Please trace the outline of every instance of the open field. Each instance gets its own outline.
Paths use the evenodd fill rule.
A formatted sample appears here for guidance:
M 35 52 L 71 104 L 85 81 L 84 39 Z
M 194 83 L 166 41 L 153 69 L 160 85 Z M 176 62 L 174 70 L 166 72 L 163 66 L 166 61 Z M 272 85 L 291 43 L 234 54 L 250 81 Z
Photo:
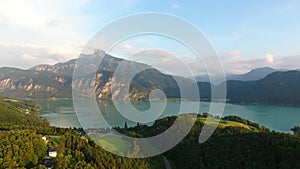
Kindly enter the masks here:
M 113 152 L 117 152 L 115 151 L 122 152 L 128 152 L 128 150 L 131 150 L 132 146 L 132 144 L 131 143 L 127 141 L 122 139 L 121 137 L 112 135 L 105 135 L 107 136 L 99 137 L 97 139 L 97 143 L 98 143 L 105 148 Z
M 240 127 L 245 128 L 249 130 L 253 130 L 253 127 L 250 126 L 245 124 L 233 121 L 223 120 L 218 121 L 216 120 L 212 120 L 206 121 L 206 118 L 200 118 L 201 121 L 207 124 L 214 124 L 219 126 L 217 127 L 224 128 L 228 126 L 236 127 Z

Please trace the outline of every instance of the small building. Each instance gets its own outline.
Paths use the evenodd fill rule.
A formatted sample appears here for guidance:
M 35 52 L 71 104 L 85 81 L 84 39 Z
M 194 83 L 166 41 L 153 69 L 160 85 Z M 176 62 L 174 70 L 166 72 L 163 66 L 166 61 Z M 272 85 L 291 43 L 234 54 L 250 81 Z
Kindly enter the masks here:
M 44 140 L 45 144 L 48 144 L 47 136 L 45 135 L 41 138 Z
M 48 156 L 51 157 L 57 157 L 57 149 L 55 148 L 49 148 L 48 151 Z
M 30 113 L 28 109 L 26 109 L 25 113 L 26 115 L 30 115 Z

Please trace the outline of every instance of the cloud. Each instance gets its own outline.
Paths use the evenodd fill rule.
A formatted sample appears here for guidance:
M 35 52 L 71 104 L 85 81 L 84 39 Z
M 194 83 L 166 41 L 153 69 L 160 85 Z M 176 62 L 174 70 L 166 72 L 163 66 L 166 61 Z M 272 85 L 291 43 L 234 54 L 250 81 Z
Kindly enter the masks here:
M 121 48 L 125 49 L 129 50 L 127 49 L 132 49 L 132 46 L 129 44 L 123 44 Z
M 0 32 L 1 36 L 0 43 L 0 51 L 1 61 L 0 66 L 9 66 L 23 68 L 27 68 L 39 64 L 50 64 L 71 59 L 77 57 L 79 52 L 90 36 L 84 32 L 89 26 L 89 16 L 81 13 L 80 11 L 88 2 L 87 0 L 71 1 L 70 0 L 64 1 L 55 0 L 51 1 L 40 1 L 30 0 L 26 1 L 16 0 L 12 0 L 8 1 L 0 1 Z
M 219 71 L 219 68 L 216 67 L 215 59 L 213 58 L 206 62 L 195 56 L 181 56 L 177 53 L 165 50 L 152 48 L 148 49 L 138 48 L 133 47 L 128 50 L 123 51 L 123 55 L 119 50 L 122 48 L 118 48 L 118 51 L 113 51 L 112 55 L 115 56 L 116 52 L 118 53 L 117 56 L 122 56 L 128 60 L 130 60 L 150 65 L 158 70 L 168 74 L 177 75 L 185 77 L 191 77 L 197 75 L 206 73 L 207 66 L 209 66 L 210 73 L 214 73 Z
M 69 60 L 69 59 L 78 57 L 78 56 L 80 52 L 80 47 L 75 46 L 63 47 L 53 47 L 34 45 L 12 44 L 14 45 L 0 43 L 0 52 L 1 60 L 0 67 L 7 66 L 11 67 L 26 68 L 26 69 L 39 64 L 54 64 L 58 62 L 63 62 Z
M 244 56 L 242 52 L 236 51 L 230 51 L 219 55 L 223 64 L 225 72 L 227 73 L 240 74 L 245 73 L 251 70 L 256 68 L 270 66 L 274 68 L 275 68 L 275 60 L 281 60 L 285 57 L 279 57 L 275 59 L 275 56 L 270 54 L 266 54 L 265 56 L 259 57 L 250 57 Z
M 271 54 L 266 54 L 265 59 L 267 63 L 271 65 L 274 64 L 274 56 Z
M 71 0 L 67 0 L 63 1 L 59 0 L 44 1 L 32 0 L 25 1 L 19 0 L 11 0 L 9 1 L 0 1 L 0 32 L 1 36 L 0 43 L 0 51 L 1 59 L 0 66 L 11 66 L 27 68 L 35 64 L 60 62 L 65 61 L 78 56 L 78 52 L 82 50 L 84 45 L 93 34 L 106 22 L 110 22 L 125 11 L 130 9 L 141 0 L 131 0 L 127 1 L 117 0 L 108 1 L 100 0 L 79 0 L 75 1 Z M 123 46 L 129 48 L 131 46 Z
M 285 55 L 279 56 L 280 55 L 266 54 L 265 56 L 252 58 L 243 56 L 237 57 L 231 52 L 226 52 L 228 53 L 221 54 L 220 57 L 222 61 L 224 66 L 225 72 L 232 73 L 236 73 L 238 74 L 245 73 L 251 70 L 256 68 L 269 66 L 275 69 L 286 69 L 291 70 L 296 69 L 300 69 L 300 64 L 299 66 L 300 60 L 300 54 L 284 56 Z
M 300 55 L 284 56 L 279 56 L 272 54 L 268 53 L 265 55 L 258 57 L 253 57 L 245 56 L 242 52 L 238 50 L 234 50 L 228 51 L 224 53 L 219 54 L 219 60 L 214 57 L 201 57 L 199 58 L 191 55 L 191 53 L 182 55 L 182 53 L 178 52 L 174 52 L 174 50 L 163 50 L 156 48 L 145 48 L 137 47 L 134 43 L 124 42 L 114 48 L 111 54 L 115 56 L 140 62 L 148 64 L 158 69 L 168 73 L 177 75 L 186 76 L 190 75 L 191 73 L 195 75 L 212 74 L 210 75 L 222 73 L 221 69 L 224 69 L 224 72 L 228 74 L 242 74 L 248 72 L 252 69 L 268 66 L 277 69 L 300 69 Z M 188 68 L 192 71 L 188 73 L 185 68 Z M 139 46 L 141 46 L 140 43 L 135 43 Z M 221 62 L 223 68 L 219 66 Z
M 187 76 L 189 77 L 193 75 L 193 72 L 189 70 L 189 63 L 184 59 L 180 57 L 174 53 L 164 50 L 158 49 L 146 49 L 142 50 L 139 50 L 133 54 L 129 57 L 127 59 L 148 64 L 157 69 L 165 73 L 174 75 Z
M 274 56 L 274 60 L 273 67 L 277 69 L 300 69 L 300 54 L 295 55 L 281 56 Z
M 118 16 L 116 12 L 121 13 L 131 8 L 141 1 L 139 0 L 124 1 L 118 0 L 110 2 L 102 1 L 84 0 L 74 1 L 70 0 L 62 1 L 58 0 L 48 1 L 40 1 L 30 0 L 26 1 L 16 0 L 0 1 L 0 31 L 1 35 L 0 44 L 0 53 L 1 59 L 0 66 L 10 66 L 26 68 L 42 63 L 49 64 L 65 61 L 77 57 L 83 46 L 92 35 L 87 32 L 93 32 L 88 28 L 100 26 L 96 24 L 106 17 L 109 20 L 113 19 L 111 15 Z M 183 56 L 178 53 L 153 49 L 147 50 L 140 47 L 139 48 L 129 43 L 124 43 L 119 48 L 116 56 L 120 56 L 124 55 L 133 56 L 140 61 L 146 63 L 151 64 L 161 69 L 178 74 L 183 74 L 182 65 L 192 68 L 194 74 L 201 74 L 205 73 L 205 68 L 209 68 L 215 72 L 220 68 L 216 66 L 216 58 L 201 58 L 201 60 L 193 56 Z M 220 60 L 222 61 L 225 72 L 230 73 L 244 73 L 256 67 L 269 66 L 276 68 L 298 68 L 300 60 L 299 55 L 287 56 L 280 56 L 269 54 L 259 57 L 245 57 L 241 51 L 233 50 L 220 54 Z M 245 35 L 254 35 L 258 32 L 244 30 L 229 36 L 219 37 L 219 41 L 223 42 L 230 41 L 235 42 Z M 181 8 L 181 4 L 173 3 L 170 7 L 174 9 Z M 92 11 L 86 12 L 90 5 L 94 6 L 99 5 L 99 7 L 91 9 Z M 147 38 L 147 43 L 154 44 L 158 42 L 149 42 Z M 96 15 L 99 11 L 101 11 L 102 15 Z M 139 44 L 144 44 L 140 41 Z M 106 5 L 100 5 L 101 3 Z
M 86 22 L 89 18 L 88 16 L 80 13 L 80 9 L 84 7 L 86 2 L 82 0 L 74 2 L 72 1 L 64 1 L 64 2 L 56 0 L 52 1 L 38 1 L 30 0 L 28 1 L 14 0 L 8 1 L 0 1 L 0 23 L 1 43 L 6 43 L 38 44 L 47 45 L 68 45 L 78 43 L 84 43 L 88 37 L 83 31 L 88 28 L 90 22 Z
M 7 24 L 12 24 L 20 27 L 37 28 L 41 28 L 48 25 L 47 23 L 59 20 L 56 18 L 60 18 L 66 26 L 71 22 L 74 22 L 71 24 L 75 24 L 76 20 L 83 19 L 78 15 L 76 19 L 71 17 L 76 15 L 75 11 L 82 6 L 84 6 L 87 1 L 68 1 L 65 3 L 57 0 L 51 1 L 37 1 L 31 0 L 27 1 L 15 0 L 8 1 L 1 1 L 0 6 L 0 16 L 4 17 Z
M 259 57 L 249 57 L 244 55 L 241 51 L 235 50 L 228 51 L 224 53 L 219 54 L 219 60 L 214 57 L 201 57 L 199 58 L 194 56 L 190 53 L 174 52 L 174 50 L 163 50 L 156 48 L 142 48 L 140 43 L 135 42 L 123 42 L 116 46 L 111 52 L 111 55 L 140 62 L 148 64 L 154 67 L 167 73 L 183 76 L 189 76 L 191 73 L 195 75 L 210 74 L 212 75 L 222 73 L 222 69 L 224 69 L 224 72 L 228 74 L 242 74 L 256 68 L 269 66 L 273 68 L 281 69 L 283 68 L 296 69 L 300 67 L 296 64 L 300 62 L 300 57 L 294 56 L 276 56 L 272 54 L 267 53 L 266 55 Z M 189 68 L 191 72 L 188 71 L 184 68 Z M 219 67 L 221 63 L 223 67 Z
M 241 52 L 240 52 L 236 50 L 232 50 L 234 51 L 230 51 L 226 54 L 229 54 L 226 56 L 233 57 L 235 59 L 237 59 L 241 57 Z
M 33 61 L 31 60 L 36 60 L 37 58 L 38 57 L 25 53 L 21 55 L 21 59 L 29 60 Z
M 182 6 L 178 4 L 173 4 L 172 3 L 171 8 L 176 9 L 180 8 Z

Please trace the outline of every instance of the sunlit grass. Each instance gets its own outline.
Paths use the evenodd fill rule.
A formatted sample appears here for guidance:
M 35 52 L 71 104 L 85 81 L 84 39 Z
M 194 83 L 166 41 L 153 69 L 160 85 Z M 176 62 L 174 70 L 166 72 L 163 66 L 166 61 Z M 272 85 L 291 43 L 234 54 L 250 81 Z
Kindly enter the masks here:
M 98 137 L 97 141 L 100 145 L 106 149 L 111 151 L 112 152 L 123 152 L 125 153 L 132 149 L 132 144 L 129 142 L 125 140 L 124 140 L 120 137 L 119 136 L 107 135 L 108 136 Z
M 207 120 L 207 118 L 200 118 L 200 120 L 206 124 L 217 125 L 218 125 L 219 128 L 224 128 L 229 126 L 236 127 L 240 127 L 245 128 L 250 130 L 254 130 L 253 127 L 251 127 L 248 125 L 241 123 L 232 121 L 224 120 Z

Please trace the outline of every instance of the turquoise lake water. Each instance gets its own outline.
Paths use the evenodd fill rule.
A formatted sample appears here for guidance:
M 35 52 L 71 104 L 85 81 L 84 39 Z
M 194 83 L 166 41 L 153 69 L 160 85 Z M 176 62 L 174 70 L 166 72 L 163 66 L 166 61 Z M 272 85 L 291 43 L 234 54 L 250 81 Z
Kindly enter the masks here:
M 272 130 L 291 133 L 291 129 L 293 126 L 300 125 L 300 107 L 291 107 L 268 105 L 248 105 L 226 104 L 224 111 L 222 116 L 232 115 L 236 115 L 254 122 L 256 122 Z M 73 100 L 69 99 L 70 100 L 38 100 L 38 102 L 41 107 L 41 116 L 46 118 L 52 126 L 67 127 L 81 127 L 77 115 L 73 106 Z M 125 121 L 131 126 L 137 124 L 121 116 L 116 109 L 113 102 L 109 101 L 99 101 L 98 104 L 102 114 L 106 121 L 112 126 L 124 126 Z M 196 103 L 192 101 L 171 101 L 166 104 L 165 108 L 159 118 L 175 115 L 179 115 L 178 114 L 182 105 L 188 106 Z M 88 121 L 89 127 L 101 127 L 101 122 L 99 122 L 99 113 L 88 113 L 84 117 L 84 121 Z M 141 101 L 132 103 L 137 110 L 146 110 L 150 108 L 149 102 L 144 102 Z M 209 102 L 201 102 L 199 110 L 197 113 L 209 112 L 210 104 Z M 126 103 L 118 102 L 119 107 L 126 112 L 130 111 L 130 108 Z M 156 101 L 153 106 L 155 112 L 160 110 L 155 110 L 155 104 L 159 105 L 160 101 Z M 184 113 L 190 113 L 187 107 Z M 81 115 L 79 119 L 83 119 Z

